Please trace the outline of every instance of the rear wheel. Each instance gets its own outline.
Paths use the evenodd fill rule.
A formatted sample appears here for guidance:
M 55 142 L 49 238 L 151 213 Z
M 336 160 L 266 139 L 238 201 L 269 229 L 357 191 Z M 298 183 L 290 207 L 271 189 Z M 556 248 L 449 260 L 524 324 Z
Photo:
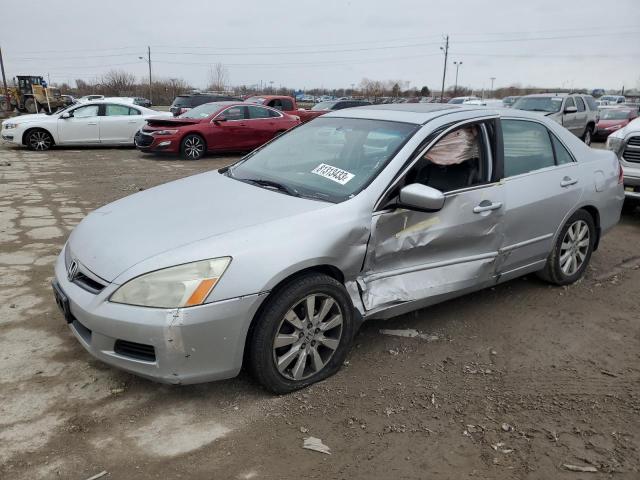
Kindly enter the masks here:
M 25 140 L 26 145 L 28 149 L 36 151 L 42 151 L 49 150 L 53 146 L 54 142 L 52 137 L 47 131 L 40 129 L 35 129 L 27 133 Z
M 351 301 L 343 285 L 325 274 L 313 273 L 298 278 L 287 285 L 270 299 L 259 317 L 248 343 L 248 357 L 253 374 L 262 385 L 275 393 L 282 394 L 302 388 L 324 379 L 338 371 L 349 351 L 354 333 L 354 324 Z
M 562 229 L 551 254 L 543 270 L 538 275 L 548 282 L 560 285 L 567 285 L 575 282 L 583 276 L 591 257 L 595 242 L 596 231 L 594 221 L 591 215 L 586 210 L 578 210 L 571 216 Z
M 201 136 L 193 134 L 189 134 L 183 139 L 181 143 L 181 153 L 183 158 L 190 160 L 197 160 L 203 157 L 206 151 L 206 145 L 204 140 Z
M 593 134 L 592 129 L 593 129 L 591 125 L 588 125 L 582 138 L 584 142 L 587 146 L 591 146 Z

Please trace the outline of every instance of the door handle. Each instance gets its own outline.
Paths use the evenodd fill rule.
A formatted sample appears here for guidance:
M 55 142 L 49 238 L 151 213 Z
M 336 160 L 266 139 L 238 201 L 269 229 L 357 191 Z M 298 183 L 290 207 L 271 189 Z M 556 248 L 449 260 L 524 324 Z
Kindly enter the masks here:
M 481 213 L 488 211 L 496 210 L 502 207 L 502 202 L 494 202 L 496 203 L 491 203 L 484 205 L 481 204 L 475 207 L 474 206 L 473 212 L 478 214 Z
M 578 183 L 578 181 L 577 179 L 573 179 L 569 177 L 564 177 L 560 183 L 560 186 L 563 187 L 567 187 Z
M 87 125 L 97 125 L 97 122 L 88 122 Z

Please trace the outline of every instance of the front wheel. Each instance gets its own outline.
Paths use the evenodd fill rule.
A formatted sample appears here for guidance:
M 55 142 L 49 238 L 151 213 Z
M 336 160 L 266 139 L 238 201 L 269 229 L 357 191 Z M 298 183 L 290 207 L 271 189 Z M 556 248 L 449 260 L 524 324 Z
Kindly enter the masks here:
M 538 275 L 548 282 L 558 285 L 567 285 L 575 282 L 583 276 L 591 257 L 595 243 L 596 230 L 592 216 L 584 210 L 577 210 L 569 219 L 562 228 L 552 252 L 543 270 Z
M 30 114 L 34 114 L 37 113 L 38 106 L 37 102 L 34 98 L 30 97 L 25 100 L 24 105 L 25 110 Z
M 39 151 L 43 151 L 48 150 L 52 147 L 54 142 L 52 137 L 47 131 L 43 130 L 33 130 L 28 133 L 25 140 L 26 145 L 29 150 Z
M 248 343 L 250 367 L 255 377 L 263 386 L 277 394 L 287 393 L 307 386 L 324 379 L 337 372 L 344 361 L 349 350 L 354 333 L 354 322 L 351 301 L 343 285 L 325 274 L 315 273 L 300 277 L 287 285 L 270 299 L 258 319 Z
M 203 157 L 205 153 L 206 149 L 206 145 L 204 139 L 198 135 L 190 134 L 183 139 L 181 143 L 181 153 L 183 158 L 190 160 L 197 160 Z

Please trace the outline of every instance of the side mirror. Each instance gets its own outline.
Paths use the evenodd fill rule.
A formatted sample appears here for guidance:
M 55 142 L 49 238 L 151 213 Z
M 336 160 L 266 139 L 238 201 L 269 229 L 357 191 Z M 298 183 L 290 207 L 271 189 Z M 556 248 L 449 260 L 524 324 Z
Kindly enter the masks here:
M 222 122 L 226 122 L 227 120 L 228 119 L 223 116 L 216 118 L 214 120 L 215 125 L 216 124 L 218 124 Z
M 71 113 L 67 112 L 65 112 L 60 115 L 61 120 L 62 119 L 67 119 L 72 117 Z
M 419 183 L 415 183 L 406 186 L 401 189 L 399 196 L 399 206 L 424 211 L 439 211 L 443 207 L 445 200 L 444 194 L 440 191 L 431 187 Z
M 564 113 L 570 114 L 571 113 L 575 113 L 579 110 L 576 109 L 578 108 L 574 106 L 569 106 L 565 108 Z

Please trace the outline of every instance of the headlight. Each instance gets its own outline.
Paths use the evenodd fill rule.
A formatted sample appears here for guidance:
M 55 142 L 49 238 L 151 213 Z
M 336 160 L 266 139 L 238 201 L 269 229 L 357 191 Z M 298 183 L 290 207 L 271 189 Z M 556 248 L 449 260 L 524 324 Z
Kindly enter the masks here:
M 152 132 L 153 135 L 173 135 L 177 133 L 179 131 L 176 129 L 170 129 L 166 130 L 160 130 Z
M 606 144 L 606 148 L 611 150 L 615 152 L 617 154 L 619 154 L 623 143 L 622 139 L 617 137 L 612 136 L 608 136 Z
M 229 265 L 232 257 L 220 257 L 181 265 L 160 270 L 139 276 L 125 283 L 110 297 L 111 302 L 150 307 L 165 308 L 175 308 L 201 305 L 213 289 Z
M 7 130 L 9 129 L 13 129 L 17 127 L 17 124 L 15 123 L 3 123 L 2 125 L 3 129 Z

